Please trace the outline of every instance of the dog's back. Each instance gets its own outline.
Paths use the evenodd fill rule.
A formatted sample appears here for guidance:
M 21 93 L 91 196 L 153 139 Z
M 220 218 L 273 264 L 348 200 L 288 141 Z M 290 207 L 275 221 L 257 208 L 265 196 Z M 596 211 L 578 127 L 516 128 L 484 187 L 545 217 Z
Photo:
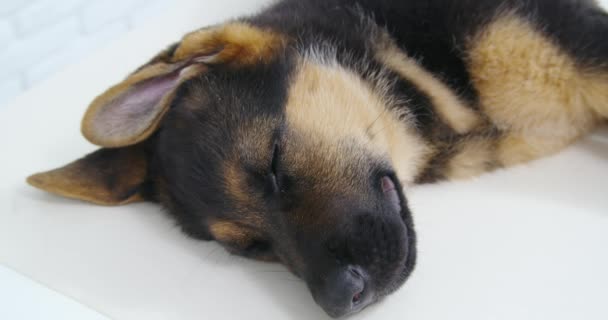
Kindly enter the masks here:
M 464 1 L 432 0 L 427 1 L 321 0 L 295 1 L 287 0 L 250 19 L 254 24 L 287 33 L 298 40 L 302 48 L 329 48 L 338 60 L 363 74 L 370 69 L 386 68 L 397 75 L 400 89 L 390 93 L 412 102 L 403 106 L 409 114 L 414 116 L 417 127 L 432 150 L 426 165 L 417 176 L 417 182 L 430 182 L 445 178 L 470 177 L 495 168 L 517 164 L 556 152 L 591 130 L 608 112 L 608 41 L 604 40 L 608 32 L 608 16 L 591 0 L 509 0 L 493 1 L 471 0 Z M 364 72 L 360 66 L 368 64 Z

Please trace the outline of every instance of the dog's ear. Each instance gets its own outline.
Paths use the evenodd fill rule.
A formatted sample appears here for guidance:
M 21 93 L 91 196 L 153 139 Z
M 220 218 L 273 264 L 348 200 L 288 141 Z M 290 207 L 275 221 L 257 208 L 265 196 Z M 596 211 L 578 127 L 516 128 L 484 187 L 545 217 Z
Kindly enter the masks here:
M 199 64 L 170 64 L 163 62 L 158 62 L 141 68 L 122 82 L 112 87 L 93 101 L 89 107 L 82 121 L 82 133 L 91 143 L 110 148 L 122 147 L 136 144 L 148 138 L 156 129 L 169 108 L 179 84 L 203 72 L 205 67 Z
M 89 141 L 104 148 L 61 168 L 31 176 L 27 181 L 33 186 L 66 197 L 79 199 L 103 205 L 120 205 L 143 200 L 142 188 L 151 185 L 146 181 L 148 163 L 143 147 L 144 141 L 157 130 L 164 116 L 170 107 L 180 84 L 201 74 L 216 66 L 235 68 L 267 62 L 285 47 L 285 38 L 272 32 L 242 23 L 231 23 L 199 30 L 186 35 L 181 41 L 159 54 L 120 83 L 112 87 L 95 99 L 89 107 L 82 121 L 82 132 Z
M 143 146 L 135 145 L 130 147 L 111 149 L 100 149 L 63 167 L 50 171 L 30 176 L 27 181 L 30 185 L 55 194 L 69 198 L 83 200 L 103 205 L 121 205 L 144 200 L 142 194 L 147 174 L 147 161 Z
M 208 66 L 221 64 L 230 67 L 236 67 L 266 62 L 286 44 L 283 38 L 275 33 L 242 23 L 230 23 L 225 25 L 203 29 L 186 35 L 180 42 L 161 53 L 122 82 L 112 87 L 94 100 L 87 110 L 82 122 L 82 131 L 85 137 L 94 144 L 110 148 L 122 147 L 136 144 L 146 139 L 157 129 L 163 117 L 169 109 L 178 87 L 183 82 L 199 75 L 207 70 Z

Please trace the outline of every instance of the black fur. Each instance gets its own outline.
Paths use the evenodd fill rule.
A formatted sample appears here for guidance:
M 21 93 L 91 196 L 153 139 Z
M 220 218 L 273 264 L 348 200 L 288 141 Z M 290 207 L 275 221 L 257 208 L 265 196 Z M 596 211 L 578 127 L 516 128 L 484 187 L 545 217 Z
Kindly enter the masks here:
M 601 91 L 608 68 L 608 15 L 591 0 L 283 0 L 252 16 L 193 33 L 160 53 L 124 81 L 95 100 L 83 120 L 83 132 L 91 141 L 106 147 L 66 166 L 28 178 L 30 184 L 61 195 L 107 205 L 124 204 L 144 199 L 162 203 L 187 235 L 200 239 L 218 241 L 232 253 L 267 261 L 280 261 L 305 281 L 317 302 L 333 317 L 356 312 L 396 290 L 412 273 L 416 260 L 416 231 L 401 183 L 427 183 L 449 178 L 473 176 L 496 168 L 528 161 L 558 150 L 608 116 Z M 530 40 L 550 47 L 527 51 L 509 31 L 511 27 Z M 140 121 L 145 130 L 125 131 L 125 121 Z M 394 54 L 393 50 L 400 50 L 420 65 Z M 554 139 L 538 134 L 547 127 Z M 555 109 L 542 111 L 542 100 Z M 419 79 L 419 66 L 428 72 Z M 496 31 L 483 38 L 485 28 Z M 449 88 L 459 101 L 445 93 Z M 352 99 L 358 93 L 364 101 Z
M 159 176 L 164 177 L 165 188 L 161 192 L 168 192 L 170 212 L 177 217 L 180 225 L 188 234 L 206 239 L 210 237 L 200 222 L 212 216 L 229 217 L 235 209 L 229 198 L 224 192 L 225 183 L 221 166 L 234 148 L 235 132 L 248 121 L 258 118 L 281 116 L 284 107 L 292 62 L 287 58 L 270 65 L 263 65 L 226 72 L 221 65 L 213 68 L 203 76 L 184 83 L 179 89 L 173 102 L 172 107 L 155 138 L 157 149 L 154 153 L 153 168 Z
M 367 219 L 372 215 L 353 215 L 363 222 L 364 231 L 348 222 L 305 231 L 291 229 L 294 218 L 287 214 L 308 216 L 296 210 L 304 208 L 313 213 L 328 210 L 306 197 L 317 185 L 309 178 L 286 173 L 280 176 L 284 188 L 281 201 L 257 191 L 263 190 L 268 168 L 258 163 L 242 163 L 242 170 L 252 177 L 248 182 L 251 195 L 264 199 L 264 209 L 254 208 L 245 214 L 226 192 L 225 164 L 239 141 L 235 133 L 260 118 L 275 119 L 275 127 L 266 130 L 277 133 L 284 129 L 283 113 L 294 68 L 294 54 L 312 47 L 328 47 L 335 51 L 337 61 L 373 83 L 373 76 L 381 73 L 390 85 L 390 95 L 407 102 L 396 107 L 405 108 L 412 115 L 422 136 L 438 150 L 417 179 L 418 183 L 433 182 L 445 178 L 441 170 L 458 150 L 459 143 L 479 136 L 498 138 L 503 133 L 489 123 L 482 131 L 459 135 L 439 118 L 429 96 L 414 84 L 389 70 L 374 58 L 370 40 L 376 31 L 386 29 L 404 52 L 420 61 L 421 65 L 443 81 L 473 110 L 483 118 L 476 91 L 467 68 L 466 43 L 498 14 L 507 10 L 516 12 L 534 24 L 568 53 L 584 68 L 605 68 L 608 61 L 608 41 L 600 41 L 608 31 L 608 17 L 589 0 L 428 0 L 424 1 L 412 0 L 284 0 L 253 16 L 241 19 L 256 26 L 273 30 L 295 40 L 275 62 L 234 70 L 216 66 L 199 78 L 191 80 L 181 86 L 171 110 L 153 140 L 157 148 L 152 152 L 151 173 L 163 178 L 164 202 L 187 234 L 203 239 L 213 239 L 205 223 L 213 219 L 236 220 L 264 214 L 265 228 L 249 246 L 233 251 L 246 256 L 253 256 L 252 251 L 269 251 L 287 247 L 312 261 L 308 266 L 308 282 L 313 292 L 324 266 L 337 262 L 367 264 L 383 290 L 379 296 L 386 295 L 399 286 L 412 272 L 416 258 L 413 222 L 403 194 L 399 194 L 403 209 L 402 216 L 406 230 L 407 243 L 399 243 L 396 237 L 383 238 L 379 234 L 396 225 L 385 222 L 375 225 Z M 295 259 L 277 250 L 278 258 L 300 276 L 306 277 Z M 335 210 L 347 215 L 365 208 L 354 200 Z M 389 252 L 379 256 L 369 256 L 370 252 L 381 249 L 383 243 L 403 253 L 407 258 Z M 405 269 L 390 269 L 398 274 L 387 274 L 382 267 L 407 260 Z M 341 238 L 353 240 L 350 248 L 331 238 L 341 232 L 351 232 Z M 271 154 L 277 139 L 269 133 L 266 153 Z M 329 258 L 321 253 L 318 243 L 333 254 Z M 153 195 L 148 185 L 146 192 L 148 199 L 160 199 Z M 499 165 L 489 158 L 487 166 L 493 168 Z M 164 54 L 170 56 L 176 48 L 172 47 Z M 352 243 L 357 243 L 360 250 L 352 250 Z M 382 201 L 377 201 L 374 210 L 382 206 Z M 272 243 L 260 239 L 274 237 Z
M 529 21 L 572 56 L 581 68 L 608 69 L 608 41 L 604 40 L 608 31 L 608 15 L 591 0 L 402 0 L 284 0 L 257 15 L 245 19 L 257 25 L 277 30 L 298 40 L 298 46 L 304 48 L 327 41 L 337 48 L 338 59 L 347 65 L 349 61 L 367 60 L 372 70 L 378 70 L 370 59 L 369 45 L 370 31 L 363 16 L 371 18 L 376 26 L 386 29 L 404 52 L 420 61 L 421 65 L 443 81 L 471 107 L 481 114 L 478 104 L 478 95 L 466 67 L 466 41 L 486 26 L 497 15 L 506 11 L 514 11 Z M 421 183 L 430 183 L 444 178 L 440 170 L 455 151 L 441 146 L 454 144 L 471 136 L 459 136 L 438 118 L 429 99 L 413 84 L 395 75 L 387 75 L 395 78 L 392 95 L 408 98 L 409 103 L 403 105 L 413 115 L 422 134 L 440 150 L 417 181 Z M 500 135 L 500 129 L 489 127 L 482 135 Z

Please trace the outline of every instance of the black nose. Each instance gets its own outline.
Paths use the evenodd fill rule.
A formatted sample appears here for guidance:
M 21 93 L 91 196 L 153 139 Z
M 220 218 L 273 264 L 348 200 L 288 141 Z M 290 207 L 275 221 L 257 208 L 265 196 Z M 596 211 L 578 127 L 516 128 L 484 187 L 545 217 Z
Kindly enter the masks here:
M 348 266 L 334 270 L 327 275 L 319 289 L 314 293 L 314 297 L 317 303 L 332 317 L 340 317 L 360 310 L 370 303 L 373 295 L 367 283 L 367 275 L 361 268 L 353 266 Z

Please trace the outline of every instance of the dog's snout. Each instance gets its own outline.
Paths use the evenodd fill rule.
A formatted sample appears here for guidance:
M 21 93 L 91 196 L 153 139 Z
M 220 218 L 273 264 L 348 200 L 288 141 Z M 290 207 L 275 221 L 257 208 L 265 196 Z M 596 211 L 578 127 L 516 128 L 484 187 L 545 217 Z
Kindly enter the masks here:
M 317 270 L 316 274 L 312 276 L 311 289 L 318 304 L 325 309 L 328 314 L 334 317 L 340 317 L 361 310 L 377 298 L 378 290 L 382 290 L 391 281 L 392 277 L 402 269 L 407 255 L 407 232 L 404 225 L 397 214 L 387 215 L 381 215 L 373 213 L 363 213 L 354 217 L 350 223 L 342 229 L 338 238 L 329 240 L 325 245 L 331 259 L 319 264 L 326 266 Z
M 369 265 L 375 267 L 381 265 L 384 267 L 400 261 L 404 258 L 407 242 L 407 230 L 397 216 L 393 217 L 378 217 L 374 215 L 368 214 L 357 217 L 351 234 L 348 241 L 351 255 L 355 263 L 362 265 Z
M 394 290 L 394 283 L 403 280 L 409 271 L 408 266 L 412 236 L 408 228 L 407 221 L 404 217 L 409 211 L 398 180 L 393 175 L 375 170 L 371 177 L 366 177 L 357 194 L 349 195 L 346 202 L 339 195 L 333 202 L 329 201 L 326 209 L 334 224 L 330 227 L 315 229 L 318 233 L 307 242 L 302 242 L 302 251 L 307 253 L 305 259 L 311 263 L 301 264 L 302 274 L 316 302 L 332 317 L 340 317 L 359 311 Z
M 373 295 L 371 287 L 369 286 L 366 273 L 362 268 L 354 266 L 348 266 L 332 270 L 325 276 L 319 289 L 315 292 L 314 297 L 318 304 L 332 317 L 340 317 L 360 310 L 371 302 Z

